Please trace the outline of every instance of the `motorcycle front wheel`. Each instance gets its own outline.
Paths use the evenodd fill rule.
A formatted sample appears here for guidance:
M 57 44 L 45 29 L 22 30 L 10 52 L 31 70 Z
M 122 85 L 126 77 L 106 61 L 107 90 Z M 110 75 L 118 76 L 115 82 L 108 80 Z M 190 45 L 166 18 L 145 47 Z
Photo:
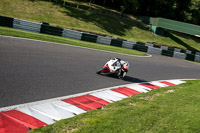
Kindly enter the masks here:
M 126 75 L 127 72 L 120 70 L 117 75 L 119 79 L 123 79 Z

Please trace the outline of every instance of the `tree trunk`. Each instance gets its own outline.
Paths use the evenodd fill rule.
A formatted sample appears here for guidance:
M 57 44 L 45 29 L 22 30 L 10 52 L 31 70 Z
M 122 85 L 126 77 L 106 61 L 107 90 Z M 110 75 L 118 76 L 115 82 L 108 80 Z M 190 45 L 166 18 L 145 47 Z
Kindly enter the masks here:
M 104 6 L 105 6 L 106 0 L 104 0 L 103 5 Z

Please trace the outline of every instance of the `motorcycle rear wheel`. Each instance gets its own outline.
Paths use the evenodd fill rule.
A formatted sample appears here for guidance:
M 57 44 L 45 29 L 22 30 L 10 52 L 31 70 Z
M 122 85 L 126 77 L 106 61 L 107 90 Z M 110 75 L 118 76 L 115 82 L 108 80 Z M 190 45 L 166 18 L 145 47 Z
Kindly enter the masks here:
M 101 69 L 96 72 L 98 74 L 100 74 L 101 73 L 103 69 Z
M 126 75 L 126 72 L 124 72 L 122 76 L 122 80 Z

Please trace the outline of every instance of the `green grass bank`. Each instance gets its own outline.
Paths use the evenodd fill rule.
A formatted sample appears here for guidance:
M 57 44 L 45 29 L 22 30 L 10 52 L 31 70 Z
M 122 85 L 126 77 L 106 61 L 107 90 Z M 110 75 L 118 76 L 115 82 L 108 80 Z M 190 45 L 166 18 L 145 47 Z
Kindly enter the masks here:
M 16 37 L 20 37 L 24 38 L 33 39 L 44 41 L 59 43 L 66 44 L 83 47 L 96 49 L 100 50 L 104 50 L 107 51 L 120 53 L 124 54 L 135 55 L 140 55 L 144 56 L 148 54 L 136 50 L 123 48 L 119 47 L 118 47 L 107 45 L 100 44 L 88 42 L 76 40 L 73 39 L 56 36 L 44 34 L 39 33 L 35 33 L 21 30 L 11 28 L 3 27 L 0 26 L 0 35 L 12 36 Z
M 92 5 L 93 9 L 99 10 L 99 12 L 95 12 L 84 9 L 76 9 L 78 8 L 68 5 L 74 1 L 69 0 L 65 0 L 67 4 L 66 5 L 60 4 L 56 4 L 47 0 L 1 0 L 0 5 L 0 15 L 5 16 L 17 18 L 31 21 L 36 22 L 47 22 L 52 25 L 59 26 L 65 28 L 78 30 L 90 32 L 100 34 L 111 36 L 128 40 L 132 40 L 136 41 L 147 42 L 176 47 L 186 49 L 193 48 L 200 51 L 200 39 L 193 37 L 180 34 L 176 33 L 170 33 L 164 37 L 153 35 L 151 31 L 142 24 L 134 19 L 130 20 L 126 19 L 123 19 L 118 16 L 111 16 L 103 13 L 104 10 L 108 10 L 113 12 L 117 11 L 107 9 L 93 4 Z M 88 3 L 82 3 L 82 2 L 78 5 L 83 5 L 87 7 Z
M 192 133 L 196 133 L 200 132 L 200 103 L 199 105 L 200 97 L 200 79 L 195 81 L 186 81 L 188 82 L 177 86 L 168 87 L 150 91 L 149 93 L 135 95 L 131 97 L 115 103 L 110 104 L 103 109 L 99 110 L 93 110 L 88 112 L 69 119 L 63 120 L 51 125 L 36 129 L 30 132 L 33 133 L 95 133 L 134 133 Z

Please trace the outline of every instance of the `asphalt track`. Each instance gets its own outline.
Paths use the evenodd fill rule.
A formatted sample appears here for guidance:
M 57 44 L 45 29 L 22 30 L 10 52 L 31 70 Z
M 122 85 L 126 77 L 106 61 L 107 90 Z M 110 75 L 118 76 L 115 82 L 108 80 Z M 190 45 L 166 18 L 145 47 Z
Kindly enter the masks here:
M 154 55 L 151 57 L 142 57 L 130 56 L 114 53 L 100 51 L 83 48 L 44 42 L 29 40 L 5 37 L 0 36 L 0 108 L 3 107 L 42 100 L 58 97 L 70 95 L 83 92 L 90 91 L 113 86 L 144 81 L 175 79 L 184 79 L 193 78 L 200 79 L 200 65 L 195 63 L 168 57 Z M 122 80 L 112 77 L 97 75 L 96 72 L 111 57 L 117 57 L 129 61 L 131 66 L 126 78 Z

